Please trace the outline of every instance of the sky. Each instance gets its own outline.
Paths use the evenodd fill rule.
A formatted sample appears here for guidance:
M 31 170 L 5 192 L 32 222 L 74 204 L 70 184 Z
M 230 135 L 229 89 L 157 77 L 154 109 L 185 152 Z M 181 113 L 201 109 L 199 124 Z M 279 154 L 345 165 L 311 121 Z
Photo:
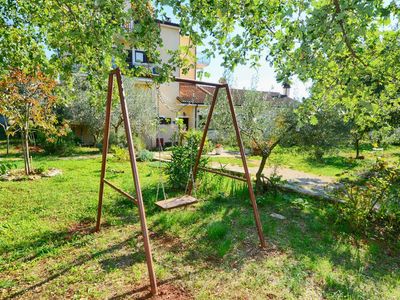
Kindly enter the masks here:
M 233 87 L 240 89 L 244 88 L 249 90 L 252 86 L 253 77 L 258 76 L 257 86 L 257 90 L 264 91 L 270 91 L 282 93 L 283 91 L 282 85 L 276 81 L 276 75 L 273 69 L 265 59 L 260 59 L 260 67 L 256 69 L 250 67 L 250 64 L 240 65 L 233 71 Z M 222 62 L 222 57 L 217 54 L 215 58 L 211 58 L 210 64 L 203 71 L 210 73 L 210 77 L 206 78 L 202 78 L 206 81 L 217 82 L 223 76 L 224 68 L 221 66 Z M 299 100 L 308 96 L 308 90 L 309 84 L 306 84 L 295 78 L 292 82 L 289 96 Z

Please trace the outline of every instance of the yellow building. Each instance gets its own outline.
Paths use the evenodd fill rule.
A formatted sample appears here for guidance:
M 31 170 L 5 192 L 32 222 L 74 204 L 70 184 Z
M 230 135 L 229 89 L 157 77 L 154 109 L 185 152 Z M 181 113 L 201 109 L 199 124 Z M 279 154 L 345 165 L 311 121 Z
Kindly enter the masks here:
M 159 91 L 154 91 L 154 100 L 158 103 L 161 122 L 160 141 L 165 145 L 173 142 L 173 138 L 174 134 L 177 130 L 176 119 L 182 119 L 187 129 L 192 129 L 197 127 L 201 118 L 201 114 L 199 113 L 200 107 L 204 107 L 204 104 L 192 103 L 189 101 L 183 101 L 183 95 L 186 95 L 189 87 L 185 84 L 175 82 L 160 85 Z M 191 66 L 186 74 L 180 69 L 175 70 L 172 76 L 183 78 L 196 80 L 196 73 L 207 65 L 204 61 L 201 64 L 196 62 L 196 48 L 191 45 L 190 37 L 180 36 L 180 25 L 170 22 L 159 22 L 160 30 L 160 35 L 164 45 L 158 49 L 163 62 L 167 62 L 171 57 L 170 51 L 176 51 L 183 48 L 188 50 L 184 58 Z M 146 53 L 140 49 L 133 49 L 128 58 L 128 63 L 133 66 L 138 65 L 144 65 L 155 72 L 154 66 L 147 61 Z M 137 78 L 136 84 L 147 83 L 151 79 L 145 78 Z M 148 147 L 156 147 L 157 140 L 147 141 Z

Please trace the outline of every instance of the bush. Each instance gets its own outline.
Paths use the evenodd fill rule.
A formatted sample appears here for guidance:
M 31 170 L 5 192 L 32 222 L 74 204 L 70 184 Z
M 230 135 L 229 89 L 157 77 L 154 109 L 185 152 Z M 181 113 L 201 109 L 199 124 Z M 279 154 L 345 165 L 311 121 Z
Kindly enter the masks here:
M 0 160 L 0 175 L 4 175 L 10 170 L 13 168 L 16 168 L 16 164 L 8 162 L 1 162 Z
M 142 150 L 140 150 L 137 155 L 137 160 L 141 162 L 145 162 L 153 160 L 153 153 L 148 150 L 144 149 Z
M 378 160 L 371 170 L 365 173 L 364 178 L 357 182 L 348 182 L 344 184 L 344 188 L 338 192 L 338 197 L 346 202 L 340 205 L 338 209 L 342 212 L 341 217 L 348 221 L 353 230 L 367 234 L 371 234 L 374 230 L 388 237 L 396 237 L 400 232 L 400 171 L 398 167 L 390 167 L 382 161 Z
M 112 153 L 114 158 L 119 161 L 128 161 L 129 159 L 129 153 L 127 149 L 117 146 L 114 145 L 110 147 L 110 153 Z
M 183 146 L 177 146 L 172 148 L 172 157 L 171 161 L 167 165 L 166 172 L 169 176 L 169 182 L 173 188 L 180 189 L 185 189 L 188 182 L 190 173 L 195 163 L 196 158 L 199 145 L 201 140 L 202 132 L 190 130 L 184 135 Z M 199 163 L 199 167 L 205 167 L 207 164 L 207 158 L 202 157 Z M 202 172 L 198 172 L 198 177 L 202 177 Z M 203 153 L 207 153 L 206 152 L 207 145 L 204 149 Z
M 73 132 L 69 132 L 66 136 L 55 136 L 50 138 L 46 136 L 42 133 L 38 133 L 36 139 L 37 144 L 48 154 L 67 155 L 72 153 L 74 149 L 79 143 L 79 139 Z

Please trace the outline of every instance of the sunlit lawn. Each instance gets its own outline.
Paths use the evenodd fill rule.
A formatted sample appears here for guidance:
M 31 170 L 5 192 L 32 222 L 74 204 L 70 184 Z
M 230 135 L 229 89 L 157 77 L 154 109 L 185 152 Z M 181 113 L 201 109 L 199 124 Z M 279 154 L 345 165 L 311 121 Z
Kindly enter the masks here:
M 258 201 L 264 230 L 270 246 L 266 251 L 260 251 L 247 193 L 239 184 L 217 177 L 205 178 L 197 195 L 201 200 L 198 204 L 187 208 L 164 212 L 154 206 L 158 175 L 157 163 L 140 163 L 139 168 L 151 236 L 157 277 L 163 283 L 181 287 L 197 299 L 400 299 L 400 245 L 386 245 L 384 241 L 368 240 L 350 233 L 345 223 L 337 222 L 334 206 L 293 195 L 259 196 Z M 106 187 L 104 204 L 103 227 L 101 233 L 91 233 L 95 220 L 99 179 L 100 158 L 78 159 L 58 159 L 54 157 L 39 156 L 33 159 L 36 166 L 62 168 L 62 176 L 35 181 L 13 182 L 0 182 L 0 298 L 19 297 L 26 299 L 87 298 L 135 297 L 135 290 L 148 282 L 136 208 L 127 200 Z M 121 187 L 132 192 L 132 183 L 128 163 L 111 160 L 108 166 L 108 178 Z M 281 214 L 287 219 L 279 220 L 268 216 L 273 212 Z M 176 194 L 168 190 L 169 197 Z
M 354 159 L 354 150 L 346 148 L 332 153 L 327 153 L 323 160 L 319 162 L 312 158 L 309 153 L 303 151 L 296 147 L 287 148 L 279 147 L 275 148 L 266 165 L 271 167 L 278 166 L 285 167 L 317 175 L 336 177 L 338 178 L 348 176 L 362 170 L 376 161 L 377 157 L 381 157 L 390 163 L 398 162 L 400 159 L 400 146 L 391 146 L 377 152 L 366 146 L 362 152 L 364 159 Z M 211 161 L 219 162 L 223 165 L 229 164 L 238 165 L 242 165 L 240 157 L 229 158 L 225 157 L 212 156 Z M 258 156 L 249 156 L 248 159 L 250 167 L 258 166 L 258 162 L 261 158 Z

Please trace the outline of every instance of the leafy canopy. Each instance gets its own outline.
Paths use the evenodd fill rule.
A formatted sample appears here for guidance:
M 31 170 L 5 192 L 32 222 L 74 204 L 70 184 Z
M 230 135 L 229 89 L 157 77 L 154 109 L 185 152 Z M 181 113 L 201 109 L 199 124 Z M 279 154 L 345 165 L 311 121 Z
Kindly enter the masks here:
M 400 46 L 400 34 L 399 27 L 400 5 L 399 1 L 373 0 L 360 0 L 356 1 L 342 0 L 259 0 L 243 1 L 239 0 L 206 2 L 201 0 L 184 1 L 160 0 L 158 6 L 169 5 L 180 19 L 183 33 L 191 33 L 195 41 L 199 42 L 209 36 L 210 47 L 206 52 L 211 56 L 222 55 L 224 66 L 230 68 L 249 61 L 256 65 L 264 52 L 268 53 L 266 58 L 275 68 L 279 81 L 288 82 L 293 75 L 297 75 L 302 81 L 312 80 L 312 95 L 317 101 L 326 102 L 332 107 L 339 103 L 344 107 L 346 120 L 356 122 L 361 129 L 370 126 L 386 126 L 389 112 L 399 110 Z
M 114 63 L 122 68 L 128 67 L 126 63 L 127 49 L 138 48 L 146 51 L 150 60 L 159 65 L 160 80 L 164 80 L 174 67 L 180 63 L 179 53 L 171 53 L 171 60 L 167 62 L 161 62 L 158 47 L 162 47 L 157 13 L 147 0 L 128 1 L 117 0 L 84 1 L 70 0 L 62 1 L 56 0 L 36 1 L 24 0 L 18 1 L 0 0 L 0 69 L 3 74 L 15 67 L 28 72 L 34 72 L 39 65 L 44 72 L 56 75 L 60 74 L 66 79 L 74 72 L 83 72 L 96 83 L 97 78 L 106 75 Z M 136 75 L 144 75 L 150 71 L 146 68 L 139 67 L 131 71 Z

